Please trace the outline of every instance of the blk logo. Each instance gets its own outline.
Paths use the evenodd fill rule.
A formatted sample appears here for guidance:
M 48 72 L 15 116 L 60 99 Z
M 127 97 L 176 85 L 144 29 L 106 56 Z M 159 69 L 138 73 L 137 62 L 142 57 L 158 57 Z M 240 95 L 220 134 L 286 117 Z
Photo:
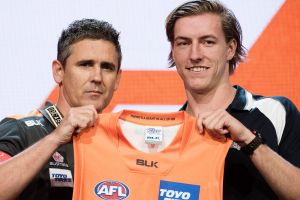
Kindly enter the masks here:
M 158 168 L 158 162 L 154 161 L 149 161 L 141 159 L 136 159 L 136 165 L 139 165 L 147 167 L 151 167 Z

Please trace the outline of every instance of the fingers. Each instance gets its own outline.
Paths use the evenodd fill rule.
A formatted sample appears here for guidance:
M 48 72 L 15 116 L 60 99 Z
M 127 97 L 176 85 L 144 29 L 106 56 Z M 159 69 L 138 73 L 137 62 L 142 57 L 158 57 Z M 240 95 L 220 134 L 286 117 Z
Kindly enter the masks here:
M 214 112 L 212 112 L 207 115 L 203 121 L 204 126 L 208 129 L 215 132 L 219 132 L 221 133 L 224 129 L 224 121 L 222 120 L 225 116 L 224 117 L 224 112 L 216 111 Z
M 61 124 L 54 132 L 54 133 L 58 139 L 58 141 L 62 144 L 66 143 L 70 141 L 74 133 L 76 133 L 75 134 L 80 132 L 84 129 L 95 125 L 98 115 L 96 110 L 94 106 L 83 106 L 81 107 L 75 107 L 71 108 L 64 118 Z
M 214 111 L 208 112 L 206 112 L 198 115 L 197 123 L 200 133 L 204 133 L 204 129 L 213 137 L 217 139 L 224 140 L 226 140 L 226 134 L 230 133 L 230 135 L 231 139 L 238 142 L 242 142 L 247 143 L 247 142 L 252 140 L 254 136 L 242 123 L 229 114 L 226 110 L 220 110 L 222 109 Z
M 197 123 L 200 133 L 204 133 L 204 129 L 214 138 L 222 141 L 226 141 L 226 137 L 225 134 L 230 133 L 225 125 L 225 124 L 227 112 L 224 110 L 215 110 L 217 111 L 207 112 L 203 113 L 198 115 L 198 118 Z
M 85 128 L 89 127 L 94 126 L 98 115 L 96 109 L 95 110 L 94 106 L 83 106 L 81 107 L 71 108 L 65 120 L 69 120 L 68 121 L 72 126 L 76 132 L 79 132 Z

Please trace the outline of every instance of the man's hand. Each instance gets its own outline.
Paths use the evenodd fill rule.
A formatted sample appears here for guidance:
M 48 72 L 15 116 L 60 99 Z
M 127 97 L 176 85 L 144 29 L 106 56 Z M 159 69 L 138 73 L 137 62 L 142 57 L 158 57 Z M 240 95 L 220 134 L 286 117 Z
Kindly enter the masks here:
M 200 133 L 204 133 L 204 129 L 212 136 L 220 140 L 224 140 L 226 139 L 225 134 L 229 133 L 232 140 L 243 144 L 247 144 L 251 142 L 255 137 L 255 135 L 240 122 L 232 116 L 225 110 L 219 109 L 219 110 L 208 112 L 202 113 L 198 115 L 198 118 L 197 123 Z
M 71 141 L 72 135 L 78 133 L 82 130 L 89 127 L 94 126 L 96 120 L 98 115 L 96 110 L 94 106 L 90 105 L 89 106 L 75 107 L 71 108 L 67 114 L 64 118 L 62 122 L 52 133 L 55 137 L 57 141 L 60 145 L 65 144 Z

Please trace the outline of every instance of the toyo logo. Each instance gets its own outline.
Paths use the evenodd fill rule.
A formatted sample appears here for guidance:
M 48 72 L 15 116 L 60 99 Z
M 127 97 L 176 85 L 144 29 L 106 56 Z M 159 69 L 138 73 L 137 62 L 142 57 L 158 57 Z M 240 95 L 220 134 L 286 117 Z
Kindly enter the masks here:
M 160 182 L 159 195 L 158 200 L 197 200 L 199 199 L 200 191 L 200 185 L 195 185 L 177 182 L 174 182 L 161 180 Z
M 124 184 L 120 182 L 111 180 L 107 180 L 99 183 L 95 186 L 94 191 L 97 196 L 105 200 L 121 200 L 126 199 L 129 195 L 129 188 Z

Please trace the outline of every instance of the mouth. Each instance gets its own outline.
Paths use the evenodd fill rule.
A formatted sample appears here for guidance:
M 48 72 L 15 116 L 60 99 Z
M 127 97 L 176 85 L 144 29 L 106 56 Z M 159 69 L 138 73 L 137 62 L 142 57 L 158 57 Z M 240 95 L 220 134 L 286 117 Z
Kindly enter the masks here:
M 194 66 L 190 67 L 185 68 L 189 70 L 189 71 L 198 72 L 206 71 L 210 68 L 209 67 L 201 66 Z
M 99 90 L 91 90 L 86 92 L 89 94 L 94 94 L 99 95 L 103 94 L 103 92 Z

